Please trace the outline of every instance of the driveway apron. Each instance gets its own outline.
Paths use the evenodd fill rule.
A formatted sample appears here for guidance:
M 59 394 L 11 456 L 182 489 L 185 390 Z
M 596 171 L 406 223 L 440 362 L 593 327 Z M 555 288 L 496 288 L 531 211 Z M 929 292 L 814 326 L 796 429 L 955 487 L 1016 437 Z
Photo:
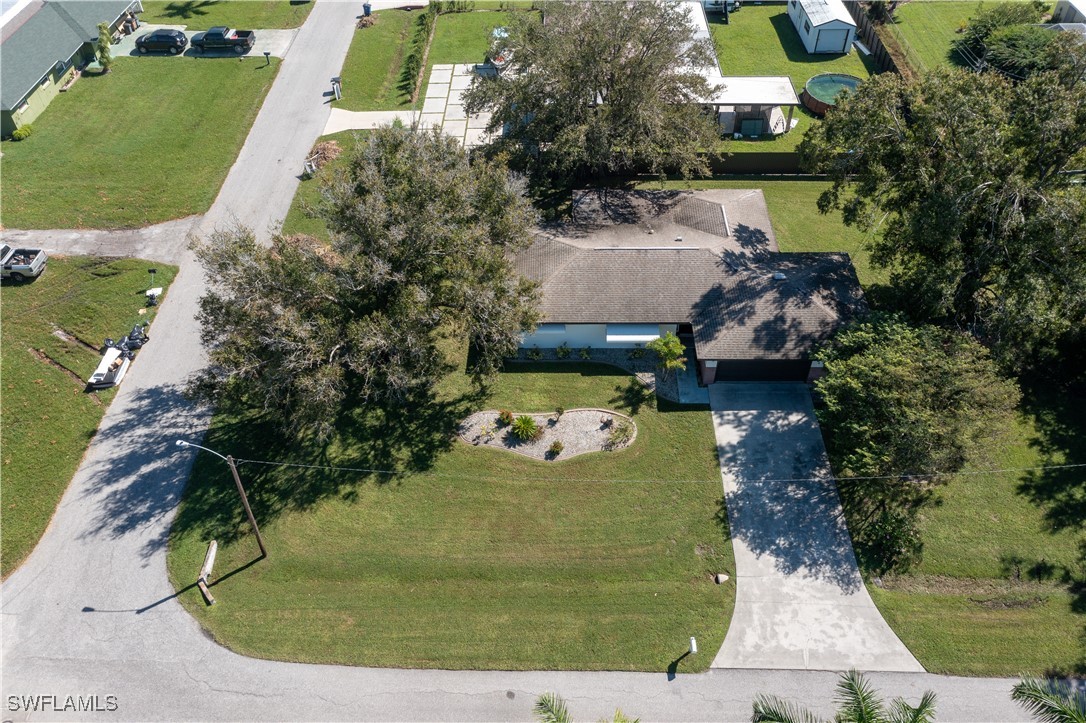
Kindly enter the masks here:
M 799 383 L 720 383 L 710 387 L 710 399 L 736 562 L 736 605 L 728 633 L 712 667 L 733 668 L 899 671 L 923 671 L 922 667 L 881 617 L 862 581 L 807 386 Z

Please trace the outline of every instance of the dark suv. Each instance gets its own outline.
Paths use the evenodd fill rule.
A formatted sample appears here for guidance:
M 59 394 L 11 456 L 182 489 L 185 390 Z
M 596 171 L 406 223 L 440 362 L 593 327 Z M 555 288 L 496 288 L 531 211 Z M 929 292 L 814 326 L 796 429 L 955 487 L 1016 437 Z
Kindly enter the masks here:
M 187 37 L 182 31 L 171 29 L 159 29 L 142 36 L 137 39 L 135 44 L 137 49 L 142 55 L 150 51 L 165 51 L 174 55 L 183 52 L 189 42 Z

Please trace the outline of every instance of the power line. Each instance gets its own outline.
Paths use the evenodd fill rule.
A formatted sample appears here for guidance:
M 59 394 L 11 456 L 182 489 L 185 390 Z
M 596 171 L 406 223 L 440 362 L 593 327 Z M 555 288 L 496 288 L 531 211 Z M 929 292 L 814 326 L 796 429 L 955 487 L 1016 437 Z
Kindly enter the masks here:
M 960 471 L 948 473 L 930 473 L 926 474 L 834 477 L 830 474 L 818 477 L 796 478 L 749 478 L 739 477 L 738 481 L 774 483 L 874 481 L 881 480 L 918 481 L 944 477 L 975 476 L 1007 473 L 1067 469 L 1086 468 L 1086 463 Z M 518 475 L 513 478 L 493 475 L 487 476 L 425 472 L 431 476 L 450 478 L 469 478 L 477 480 L 560 482 L 662 483 L 696 483 L 715 482 L 716 480 L 617 479 L 609 478 L 605 479 L 556 477 L 537 477 Z M 309 464 L 262 460 L 236 459 L 236 463 L 340 472 L 349 472 L 395 476 L 405 475 L 402 471 L 372 468 Z

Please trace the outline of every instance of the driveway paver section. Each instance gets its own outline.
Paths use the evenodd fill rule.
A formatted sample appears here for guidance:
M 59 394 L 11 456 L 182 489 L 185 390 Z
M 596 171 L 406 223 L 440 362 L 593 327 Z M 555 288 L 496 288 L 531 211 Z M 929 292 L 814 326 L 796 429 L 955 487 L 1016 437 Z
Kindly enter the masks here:
M 736 563 L 736 607 L 723 645 L 712 665 L 716 668 L 923 671 L 919 663 L 885 622 L 863 585 L 807 385 L 799 383 L 721 383 L 710 386 L 710 399 Z

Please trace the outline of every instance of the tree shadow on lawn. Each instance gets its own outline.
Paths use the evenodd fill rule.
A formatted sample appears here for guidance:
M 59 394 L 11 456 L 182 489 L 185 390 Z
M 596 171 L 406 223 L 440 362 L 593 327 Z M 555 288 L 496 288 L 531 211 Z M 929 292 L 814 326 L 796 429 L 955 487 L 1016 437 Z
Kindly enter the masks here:
M 452 447 L 460 421 L 475 409 L 482 398 L 478 392 L 468 392 L 452 399 L 438 399 L 427 389 L 399 402 L 359 407 L 344 414 L 329 442 L 299 442 L 282 434 L 275 415 L 221 409 L 204 445 L 238 459 L 238 469 L 259 525 L 290 512 L 306 510 L 331 497 L 354 501 L 361 484 L 398 484 L 402 476 L 430 470 L 438 458 Z M 186 498 L 174 524 L 176 535 L 198 534 L 203 538 L 230 542 L 250 533 L 228 466 L 212 455 L 201 454 L 195 465 Z
M 161 14 L 171 18 L 188 20 L 198 16 L 203 16 L 209 14 L 209 9 L 213 9 L 220 4 L 219 0 L 188 0 L 183 2 L 171 2 L 166 5 Z
M 1067 531 L 1083 533 L 1086 516 L 1086 467 L 1058 468 L 1059 465 L 1086 464 L 1086 382 L 1079 381 L 1058 389 L 1024 385 L 1023 408 L 1034 418 L 1038 436 L 1029 442 L 1041 455 L 1041 464 L 1048 468 L 1026 472 L 1019 483 L 1018 492 L 1044 510 L 1045 520 L 1053 533 Z M 1072 597 L 1072 611 L 1086 615 L 1086 536 L 1079 543 L 1080 554 L 1078 570 L 1052 565 L 1044 560 L 1036 561 L 1009 558 L 1004 564 L 1010 573 L 1018 572 L 1036 580 L 1057 580 L 1067 585 Z M 1084 629 L 1082 658 L 1076 672 L 1086 672 L 1086 629 Z

